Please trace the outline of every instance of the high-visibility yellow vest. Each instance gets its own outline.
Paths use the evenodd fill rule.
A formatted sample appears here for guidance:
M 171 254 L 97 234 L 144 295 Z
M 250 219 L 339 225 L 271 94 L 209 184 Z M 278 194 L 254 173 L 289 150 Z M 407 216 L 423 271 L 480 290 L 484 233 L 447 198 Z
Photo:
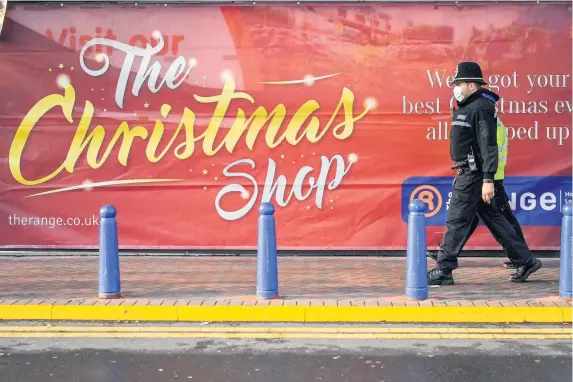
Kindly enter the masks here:
M 497 171 L 494 176 L 494 180 L 504 180 L 504 170 L 506 166 L 507 162 L 508 150 L 508 139 L 506 129 L 499 117 L 497 119 L 497 134 L 498 156 L 498 164 Z

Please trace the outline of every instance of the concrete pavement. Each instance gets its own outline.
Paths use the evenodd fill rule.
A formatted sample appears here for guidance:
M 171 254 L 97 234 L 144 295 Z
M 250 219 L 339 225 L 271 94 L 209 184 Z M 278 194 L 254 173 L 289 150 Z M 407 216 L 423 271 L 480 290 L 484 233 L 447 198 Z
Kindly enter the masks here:
M 279 300 L 260 300 L 255 297 L 256 275 L 256 257 L 121 257 L 122 298 L 115 300 L 97 300 L 98 257 L 52 257 L 0 258 L 0 269 L 7 269 L 0 281 L 0 319 L 88 320 L 133 321 L 229 321 L 250 322 L 273 321 L 298 322 L 571 322 L 572 309 L 571 300 L 558 298 L 559 259 L 542 259 L 544 267 L 526 282 L 519 284 L 508 282 L 509 270 L 502 268 L 502 258 L 460 258 L 460 267 L 454 274 L 456 285 L 430 288 L 430 298 L 424 301 L 409 301 L 404 294 L 405 259 L 376 257 L 279 257 Z

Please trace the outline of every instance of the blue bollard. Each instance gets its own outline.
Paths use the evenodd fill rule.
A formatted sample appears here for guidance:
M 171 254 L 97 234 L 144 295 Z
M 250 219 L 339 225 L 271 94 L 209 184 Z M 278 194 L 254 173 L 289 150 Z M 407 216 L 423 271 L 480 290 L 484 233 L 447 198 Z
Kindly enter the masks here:
M 408 230 L 407 246 L 406 265 L 406 294 L 408 298 L 418 300 L 425 300 L 428 296 L 427 266 L 426 249 L 426 238 L 425 205 L 421 200 L 416 199 L 411 201 L 409 205 Z
M 570 202 L 563 206 L 562 213 L 563 213 L 561 233 L 560 267 L 559 290 L 559 297 L 572 298 L 572 255 L 573 247 L 572 243 L 573 239 L 572 214 L 572 203 Z
M 105 299 L 112 299 L 121 297 L 119 261 L 118 236 L 116 218 L 116 209 L 110 205 L 103 205 L 100 210 L 99 252 L 99 284 L 98 297 Z
M 277 257 L 277 251 L 275 225 L 274 215 L 275 209 L 271 203 L 265 202 L 259 207 L 258 232 L 257 263 L 257 284 L 256 293 L 257 297 L 264 299 L 278 298 L 278 280 Z

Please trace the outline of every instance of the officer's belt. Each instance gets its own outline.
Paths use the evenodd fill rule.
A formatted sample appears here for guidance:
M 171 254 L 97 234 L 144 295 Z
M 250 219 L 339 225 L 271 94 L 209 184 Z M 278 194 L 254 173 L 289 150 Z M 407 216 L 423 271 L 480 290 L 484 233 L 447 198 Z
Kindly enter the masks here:
M 454 163 L 451 168 L 453 169 L 457 169 L 465 167 L 469 167 L 468 161 L 466 160 L 462 160 L 464 161 L 459 161 Z

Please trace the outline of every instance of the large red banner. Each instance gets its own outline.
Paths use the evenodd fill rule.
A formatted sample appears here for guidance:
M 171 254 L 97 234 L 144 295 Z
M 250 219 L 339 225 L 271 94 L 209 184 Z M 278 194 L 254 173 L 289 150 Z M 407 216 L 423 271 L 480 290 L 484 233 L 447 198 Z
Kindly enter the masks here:
M 258 207 L 263 200 L 275 204 L 279 248 L 303 249 L 404 249 L 406 242 L 408 200 L 418 196 L 428 204 L 428 245 L 437 245 L 443 233 L 450 180 L 449 131 L 452 78 L 457 63 L 463 59 L 479 61 L 492 90 L 500 94 L 499 115 L 508 129 L 509 153 L 506 180 L 512 203 L 532 249 L 559 247 L 561 205 L 571 198 L 571 4 L 436 4 L 204 6 L 194 5 L 13 5 L 8 7 L 0 39 L 0 158 L 0 247 L 90 248 L 97 245 L 99 208 L 106 203 L 117 207 L 120 247 L 129 248 L 243 249 L 256 247 Z M 487 230 L 480 226 L 468 244 L 468 248 L 499 248 Z

